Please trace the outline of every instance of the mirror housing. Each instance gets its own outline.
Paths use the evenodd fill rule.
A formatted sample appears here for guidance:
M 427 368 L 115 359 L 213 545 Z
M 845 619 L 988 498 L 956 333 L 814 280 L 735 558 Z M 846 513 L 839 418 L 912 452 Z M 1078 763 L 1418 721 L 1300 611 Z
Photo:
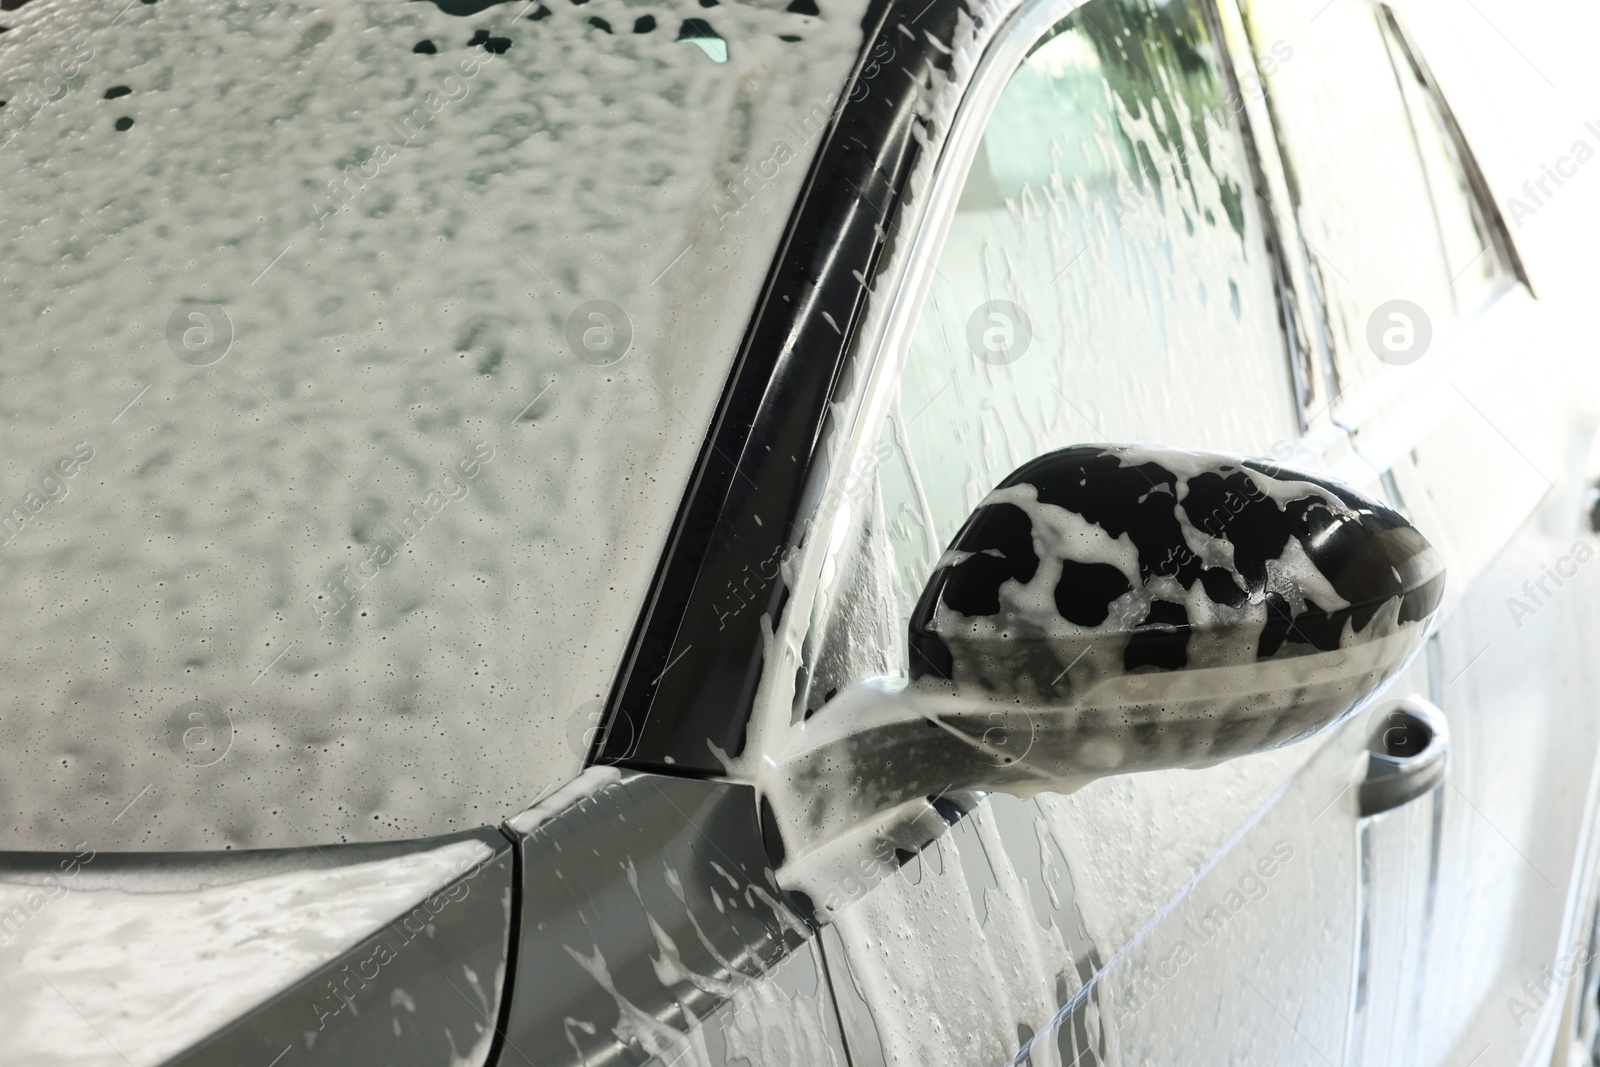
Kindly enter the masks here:
M 801 726 L 771 776 L 775 813 L 789 856 L 806 852 L 902 806 L 954 791 L 1067 792 L 1104 775 L 1207 765 L 1303 740 L 1345 719 L 1400 671 L 1421 646 L 1444 592 L 1444 563 L 1426 539 L 1397 512 L 1332 480 L 1254 460 L 1202 452 L 1122 446 L 1078 446 L 1047 454 L 1020 467 L 982 501 L 937 564 L 910 620 L 910 684 L 875 678 L 848 688 Z

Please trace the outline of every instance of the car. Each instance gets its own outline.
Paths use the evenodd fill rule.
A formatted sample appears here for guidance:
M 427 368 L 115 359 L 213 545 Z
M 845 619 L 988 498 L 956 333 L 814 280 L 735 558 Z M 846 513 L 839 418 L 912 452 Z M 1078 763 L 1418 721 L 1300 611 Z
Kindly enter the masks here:
M 29 1065 L 1000 1064 L 1586 1064 L 1600 1056 L 1595 826 L 1600 668 L 1586 646 L 1600 624 L 1595 398 L 1570 343 L 1536 296 L 1500 207 L 1401 10 L 1366 0 L 646 0 L 367 0 L 332 7 L 155 0 L 95 12 L 66 0 L 5 4 L 0 117 L 3 425 L 0 652 L 0 1059 Z

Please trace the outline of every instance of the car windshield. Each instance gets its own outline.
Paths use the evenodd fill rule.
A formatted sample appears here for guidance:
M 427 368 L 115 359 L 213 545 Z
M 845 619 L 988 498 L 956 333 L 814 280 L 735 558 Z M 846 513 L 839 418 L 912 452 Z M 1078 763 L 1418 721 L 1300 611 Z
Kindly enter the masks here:
M 498 821 L 569 779 L 582 766 L 592 714 L 610 685 L 767 268 L 860 42 L 862 3 L 701 6 L 686 18 L 675 4 L 386 0 L 335 5 L 143 2 L 97 9 L 43 0 L 0 14 L 0 167 L 7 193 L 0 206 L 0 589 L 0 848 L 186 849 L 281 846 L 428 835 Z

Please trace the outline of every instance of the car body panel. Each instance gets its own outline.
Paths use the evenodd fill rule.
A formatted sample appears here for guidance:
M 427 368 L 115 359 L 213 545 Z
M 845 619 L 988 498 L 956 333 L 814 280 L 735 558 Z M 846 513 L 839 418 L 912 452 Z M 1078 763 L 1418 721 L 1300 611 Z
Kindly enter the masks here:
M 337 1048 L 352 1038 L 336 1036 L 353 1017 L 316 976 L 353 964 L 411 987 L 460 974 L 439 967 L 449 956 L 434 952 L 430 904 L 451 903 L 476 887 L 474 904 L 455 907 L 445 926 L 455 935 L 468 913 L 488 915 L 472 928 L 486 936 L 489 960 L 472 963 L 481 971 L 480 996 L 496 997 L 501 979 L 494 963 L 506 944 L 509 871 L 483 874 L 509 852 L 503 834 L 489 830 L 437 839 L 351 846 L 341 849 L 254 850 L 226 853 L 100 853 L 86 847 L 64 862 L 53 854 L 0 853 L 0 922 L 5 964 L 0 970 L 0 1045 L 9 1061 L 36 1064 L 154 1064 L 172 1057 L 201 1063 L 182 1051 L 218 1031 L 223 1050 L 259 1032 L 254 1022 L 231 1023 L 240 1018 L 288 1022 L 265 1037 L 301 1046 L 304 1032 L 325 1033 Z M 404 935 L 400 962 L 375 966 L 369 941 Z M 405 1016 L 408 1025 L 451 1014 L 452 1002 L 424 1002 L 424 1017 Z M 357 974 L 347 994 L 368 1010 L 376 997 Z M 456 1033 L 463 1051 L 476 1042 L 479 1033 L 458 1022 Z M 381 1017 L 388 1036 L 389 1016 L 370 1012 L 357 1031 Z M 434 1030 L 413 1047 L 426 1048 Z M 412 919 L 422 907 L 422 925 Z
M 523 920 L 518 945 L 518 972 L 506 1024 L 506 1062 L 596 1064 L 783 1062 L 847 1065 L 833 1007 L 811 929 L 791 910 L 772 877 L 753 790 L 744 786 L 596 767 L 532 818 L 515 820 L 522 875 Z
M 775 580 L 817 503 L 809 495 L 826 456 L 816 443 L 826 433 L 855 325 L 866 307 L 878 261 L 890 244 L 889 223 L 923 154 L 934 102 L 953 93 L 967 73 L 951 53 L 974 28 L 965 7 L 954 0 L 937 0 L 915 8 L 884 2 L 873 4 L 865 18 L 866 41 L 849 80 L 827 98 L 837 108 L 762 295 L 634 641 L 634 649 L 613 690 L 598 761 L 666 773 L 721 775 L 746 746 L 745 716 L 763 672 L 765 649 L 761 617 L 783 613 L 789 583 Z
M 1490 1048 L 1496 1056 L 1517 1057 L 1549 1039 L 1562 1010 L 1559 992 L 1587 947 L 1593 783 L 1600 730 L 1590 713 L 1599 679 L 1584 635 L 1594 632 L 1600 571 L 1586 565 L 1594 556 L 1585 467 L 1595 426 L 1569 403 L 1551 402 L 1534 383 L 1560 378 L 1559 347 L 1538 341 L 1539 320 L 1507 308 L 1506 329 L 1485 322 L 1479 338 L 1488 345 L 1532 342 L 1518 366 L 1496 361 L 1478 383 L 1462 382 L 1461 402 L 1391 467 L 1397 487 L 1425 531 L 1437 530 L 1450 564 L 1475 578 L 1437 631 L 1438 703 L 1452 723 L 1454 757 L 1443 805 L 1439 882 L 1421 1006 L 1430 1028 L 1419 1056 L 1460 1060 Z M 1485 543 L 1488 533 L 1514 522 L 1517 526 L 1499 545 Z M 1561 970 L 1553 988 L 1547 968 Z
M 493 1061 L 513 922 L 513 855 L 509 840 L 489 830 L 480 836 L 493 852 L 408 911 L 393 918 L 372 935 L 201 1042 L 164 1062 L 163 1067 L 189 1067 L 258 1062 L 284 1067 L 394 1067 L 448 1063 L 454 1067 L 480 1067 Z

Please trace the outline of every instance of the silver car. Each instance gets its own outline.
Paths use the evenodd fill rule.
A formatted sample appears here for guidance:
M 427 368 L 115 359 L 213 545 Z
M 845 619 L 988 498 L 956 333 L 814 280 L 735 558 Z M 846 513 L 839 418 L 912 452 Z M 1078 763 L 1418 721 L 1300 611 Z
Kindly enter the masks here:
M 1369 0 L 357 0 L 140 0 L 93 10 L 71 0 L 7 0 L 0 15 L 0 594 L 0 1063 L 34 1065 L 988 1065 L 1583 1064 L 1600 1061 L 1596 902 L 1600 572 L 1594 560 L 1600 405 L 1530 284 L 1505 221 L 1402 12 Z

